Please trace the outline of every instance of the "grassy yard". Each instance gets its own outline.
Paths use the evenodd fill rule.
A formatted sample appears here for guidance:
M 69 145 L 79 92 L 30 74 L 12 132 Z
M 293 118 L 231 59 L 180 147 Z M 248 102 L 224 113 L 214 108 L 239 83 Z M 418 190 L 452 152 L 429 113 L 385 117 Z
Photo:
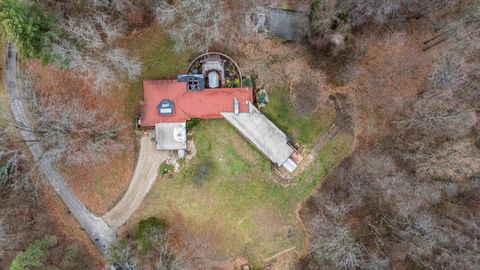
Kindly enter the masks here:
M 335 114 L 334 110 L 331 108 L 326 108 L 312 115 L 306 116 L 297 112 L 290 101 L 288 88 L 284 86 L 275 86 L 268 93 L 269 101 L 268 105 L 262 108 L 262 112 L 266 115 L 283 131 L 291 138 L 293 138 L 302 144 L 308 146 L 314 143 L 320 134 L 324 131 L 333 123 Z
M 137 113 L 138 103 L 141 99 L 143 92 L 143 80 L 175 79 L 177 74 L 185 73 L 189 63 L 191 52 L 176 53 L 174 49 L 174 43 L 169 39 L 168 35 L 157 27 L 153 26 L 143 30 L 141 32 L 128 37 L 118 42 L 119 47 L 127 49 L 131 55 L 136 56 L 143 64 L 142 68 L 143 72 L 139 79 L 135 80 L 134 82 L 126 83 L 128 87 L 128 91 L 125 96 L 125 110 L 128 116 L 133 118 Z
M 152 216 L 173 220 L 176 214 L 182 214 L 191 229 L 210 232 L 218 241 L 217 255 L 219 259 L 230 259 L 239 255 L 248 257 L 250 262 L 260 264 L 261 260 L 294 245 L 301 248 L 304 240 L 303 232 L 298 226 L 295 216 L 295 208 L 321 181 L 335 165 L 349 153 L 352 139 L 350 135 L 340 134 L 334 137 L 322 150 L 310 168 L 301 175 L 297 185 L 285 188 L 275 183 L 270 172 L 270 162 L 255 149 L 224 120 L 210 120 L 201 122 L 191 129 L 197 150 L 197 156 L 181 168 L 180 172 L 161 176 L 129 223 L 129 229 L 134 230 L 140 220 Z M 172 41 L 160 30 L 152 28 L 119 42 L 118 46 L 126 49 L 143 62 L 143 73 L 139 81 L 129 84 L 125 98 L 127 116 L 135 116 L 143 88 L 142 79 L 173 79 L 178 74 L 185 71 L 191 54 L 187 52 L 180 54 L 175 53 Z M 270 103 L 263 110 L 275 123 L 291 137 L 305 145 L 313 144 L 316 140 L 333 122 L 334 111 L 325 110 L 308 117 L 297 114 L 289 101 L 287 88 L 278 87 L 269 92 Z
M 296 207 L 343 157 L 349 153 L 352 139 L 350 135 L 338 134 L 324 147 L 308 171 L 303 172 L 297 185 L 285 188 L 275 183 L 270 172 L 270 163 L 225 121 L 220 120 L 203 121 L 193 129 L 194 139 L 197 149 L 197 156 L 183 167 L 181 171 L 171 176 L 162 177 L 156 184 L 130 223 L 130 228 L 134 228 L 139 219 L 153 216 L 170 218 L 176 213 L 182 214 L 190 226 L 215 233 L 220 240 L 219 258 L 231 258 L 238 255 L 247 256 L 254 264 L 282 250 L 295 245 L 301 248 L 303 241 L 303 233 L 298 226 L 294 212 Z

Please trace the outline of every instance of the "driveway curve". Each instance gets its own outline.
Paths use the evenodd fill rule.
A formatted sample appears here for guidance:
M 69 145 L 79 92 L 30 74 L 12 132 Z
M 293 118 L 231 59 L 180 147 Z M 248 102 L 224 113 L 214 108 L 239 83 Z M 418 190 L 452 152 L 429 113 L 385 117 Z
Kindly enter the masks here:
M 58 170 L 54 161 L 50 160 L 43 156 L 44 150 L 42 146 L 34 142 L 38 141 L 35 133 L 28 130 L 31 125 L 28 116 L 28 109 L 24 106 L 18 81 L 17 68 L 17 60 L 14 45 L 9 43 L 7 49 L 7 57 L 6 80 L 7 88 L 11 101 L 11 109 L 16 122 L 20 125 L 26 127 L 20 131 L 23 138 L 27 143 L 29 149 L 34 157 L 41 172 L 45 179 L 64 203 L 70 212 L 77 220 L 82 228 L 102 252 L 106 252 L 108 248 L 116 239 L 116 235 L 115 231 L 124 224 L 141 204 L 144 198 L 150 190 L 154 183 L 158 175 L 158 171 L 160 164 L 168 158 L 170 152 L 164 151 L 156 151 L 155 146 L 155 139 L 151 136 L 146 136 L 141 138 L 139 155 L 135 171 L 128 189 L 119 202 L 110 210 L 101 217 L 95 215 L 87 209 L 85 205 L 78 199 L 65 182 Z
M 135 171 L 129 186 L 126 192 L 119 202 L 110 210 L 101 217 L 115 230 L 127 222 L 130 217 L 140 205 L 147 194 L 153 185 L 157 177 L 160 164 L 168 158 L 168 151 L 157 151 L 155 148 L 155 143 L 154 138 L 147 136 L 141 138 L 139 155 Z
M 106 252 L 108 248 L 115 240 L 116 236 L 114 230 L 101 218 L 95 215 L 87 209 L 85 205 L 78 199 L 65 182 L 58 170 L 54 161 L 45 157 L 43 147 L 39 144 L 34 142 L 38 141 L 35 133 L 29 131 L 31 124 L 27 116 L 28 110 L 23 105 L 17 74 L 16 52 L 13 44 L 9 43 L 7 49 L 7 59 L 6 80 L 7 88 L 11 101 L 11 109 L 16 122 L 20 125 L 27 128 L 20 130 L 22 136 L 33 156 L 43 177 L 53 189 L 63 202 L 70 212 L 77 220 L 82 228 L 102 252 Z

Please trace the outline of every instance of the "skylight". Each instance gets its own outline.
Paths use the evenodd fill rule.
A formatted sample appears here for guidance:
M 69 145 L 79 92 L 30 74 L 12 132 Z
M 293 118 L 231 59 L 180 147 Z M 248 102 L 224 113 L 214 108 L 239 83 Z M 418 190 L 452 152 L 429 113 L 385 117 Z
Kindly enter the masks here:
M 157 106 L 158 112 L 161 115 L 170 115 L 174 114 L 174 110 L 173 103 L 171 100 L 167 99 L 163 99 Z

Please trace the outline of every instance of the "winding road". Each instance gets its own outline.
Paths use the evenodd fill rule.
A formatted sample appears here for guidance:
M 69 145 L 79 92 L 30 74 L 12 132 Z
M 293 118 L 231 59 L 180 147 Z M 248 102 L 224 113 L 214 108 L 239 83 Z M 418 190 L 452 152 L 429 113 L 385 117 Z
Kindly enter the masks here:
M 151 137 L 143 137 L 141 140 L 141 148 L 135 172 L 128 189 L 118 204 L 114 206 L 111 210 L 101 217 L 95 215 L 87 209 L 85 205 L 78 199 L 66 183 L 58 170 L 54 161 L 49 159 L 44 156 L 44 149 L 40 144 L 36 143 L 37 139 L 36 134 L 28 130 L 31 125 L 28 115 L 28 109 L 24 106 L 18 81 L 16 52 L 13 44 L 9 43 L 7 49 L 7 57 L 6 82 L 11 104 L 11 109 L 16 122 L 22 126 L 27 127 L 20 131 L 23 138 L 37 163 L 38 167 L 44 178 L 64 203 L 70 212 L 77 220 L 82 228 L 96 245 L 102 253 L 105 253 L 110 245 L 116 241 L 116 230 L 125 223 L 140 205 L 146 195 L 153 185 L 157 177 L 159 165 L 168 157 L 168 152 L 160 152 L 155 150 L 154 142 Z

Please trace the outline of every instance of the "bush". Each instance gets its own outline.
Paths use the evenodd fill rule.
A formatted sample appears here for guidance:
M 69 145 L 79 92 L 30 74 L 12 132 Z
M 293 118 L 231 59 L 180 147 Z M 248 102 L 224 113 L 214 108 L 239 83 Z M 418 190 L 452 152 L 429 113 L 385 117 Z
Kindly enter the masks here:
M 18 252 L 15 258 L 11 264 L 10 270 L 22 270 L 29 269 L 33 267 L 39 268 L 44 267 L 44 261 L 48 258 L 50 254 L 49 249 L 53 247 L 58 244 L 58 239 L 54 236 L 46 236 L 45 238 L 36 241 L 28 246 L 25 251 Z
M 135 239 L 138 245 L 138 249 L 142 254 L 146 254 L 147 252 L 151 250 L 152 246 L 151 239 L 150 241 L 152 235 L 155 234 L 163 233 L 167 226 L 166 222 L 155 217 L 150 217 L 140 221 L 137 230 L 135 234 Z
M 76 265 L 76 261 L 79 257 L 81 250 L 79 246 L 75 244 L 68 248 L 62 259 L 61 265 L 61 269 L 65 270 L 68 269 L 75 269 Z
M 167 174 L 171 171 L 173 170 L 173 166 L 169 164 L 166 163 L 166 162 L 162 162 L 164 163 L 161 163 L 159 170 L 161 176 L 163 176 Z
M 239 87 L 240 85 L 240 80 L 239 79 L 235 79 L 233 83 L 234 85 L 234 87 Z
M 8 37 L 14 41 L 22 55 L 27 58 L 40 58 L 44 62 L 49 61 L 49 50 L 51 43 L 59 34 L 55 29 L 55 21 L 53 17 L 45 13 L 36 3 L 29 1 L 7 0 L 3 0 L 1 4 L 0 15 L 0 22 Z
M 251 87 L 252 85 L 252 80 L 250 78 L 246 77 L 244 79 L 243 77 L 242 86 L 243 87 Z
M 200 123 L 201 119 L 195 118 L 192 119 L 188 121 L 187 121 L 186 125 L 187 131 L 192 128 L 196 126 L 196 125 Z

